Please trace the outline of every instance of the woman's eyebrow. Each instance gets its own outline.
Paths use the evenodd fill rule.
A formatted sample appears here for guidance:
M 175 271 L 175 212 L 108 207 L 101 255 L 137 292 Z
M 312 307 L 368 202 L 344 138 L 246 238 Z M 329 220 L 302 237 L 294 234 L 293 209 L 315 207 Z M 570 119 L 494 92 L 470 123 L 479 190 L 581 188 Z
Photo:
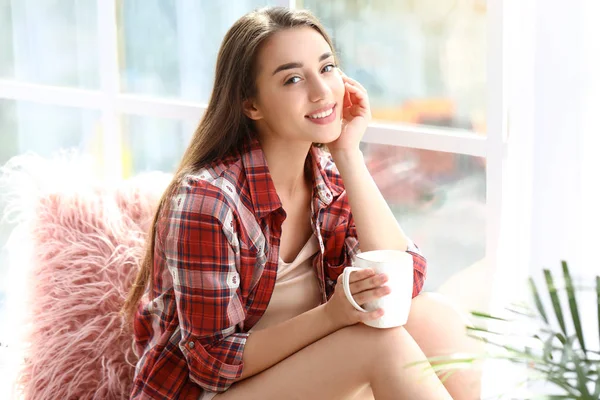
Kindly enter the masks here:
M 284 64 L 283 64 L 278 67 L 274 70 L 273 75 L 277 74 L 279 72 L 290 69 L 299 68 L 303 68 L 304 64 L 300 62 L 292 62 Z M 319 57 L 319 62 L 320 62 L 334 55 L 330 52 L 326 52 Z

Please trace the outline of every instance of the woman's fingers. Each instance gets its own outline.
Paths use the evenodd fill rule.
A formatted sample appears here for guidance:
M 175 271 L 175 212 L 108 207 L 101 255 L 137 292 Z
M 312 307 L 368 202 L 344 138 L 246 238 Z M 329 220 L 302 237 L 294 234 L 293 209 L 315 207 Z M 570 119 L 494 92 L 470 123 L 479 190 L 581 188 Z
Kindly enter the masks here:
M 374 275 L 376 273 L 372 270 L 374 269 L 366 268 L 359 271 L 352 272 L 350 275 L 350 286 L 352 289 L 352 285 L 356 282 L 361 281 Z
M 351 107 L 352 107 L 352 102 L 350 97 L 350 93 L 347 91 L 345 91 L 343 103 L 343 108 L 345 109 Z
M 368 91 L 357 81 L 347 75 L 340 69 L 339 71 L 344 81 L 347 81 L 359 87 L 366 92 Z
M 366 93 L 367 93 L 367 91 L 365 87 L 359 82 L 349 77 L 342 72 L 342 76 L 343 80 L 350 83 L 355 86 L 356 86 Z
M 354 301 L 360 305 L 370 302 L 387 295 L 392 291 L 388 286 L 383 286 L 377 288 L 361 292 L 357 294 L 353 294 Z
M 351 78 L 342 71 L 340 69 L 340 73 L 342 76 L 342 80 L 345 84 L 347 83 L 353 86 L 355 86 L 360 90 L 366 94 L 367 93 L 368 93 L 367 89 L 359 82 Z
M 384 310 L 382 309 L 378 309 L 370 312 L 361 312 L 357 311 L 358 315 L 358 319 L 362 322 L 364 322 L 374 320 L 379 318 L 384 315 Z
M 359 293 L 363 291 L 379 287 L 380 286 L 387 282 L 388 278 L 385 274 L 377 274 L 379 275 L 372 276 L 362 280 L 358 280 L 350 284 L 350 289 L 351 293 Z
M 350 83 L 345 82 L 346 93 L 349 93 L 352 106 L 352 112 L 359 112 L 363 111 L 367 112 L 369 108 L 369 103 L 367 94 L 359 88 Z
M 356 85 L 349 82 L 345 82 L 345 86 L 347 91 L 350 92 L 350 97 L 354 105 L 355 103 L 354 99 L 351 97 L 355 97 L 361 100 L 366 99 L 367 99 L 367 92 L 363 90 L 359 87 Z

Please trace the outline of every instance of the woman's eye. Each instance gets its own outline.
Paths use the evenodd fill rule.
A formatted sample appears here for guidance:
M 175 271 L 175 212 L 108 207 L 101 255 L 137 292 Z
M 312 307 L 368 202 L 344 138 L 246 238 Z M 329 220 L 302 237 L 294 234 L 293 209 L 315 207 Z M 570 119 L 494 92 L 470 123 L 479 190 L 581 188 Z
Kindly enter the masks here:
M 300 80 L 300 77 L 296 76 L 293 77 L 289 79 L 285 82 L 285 85 L 296 83 Z
M 324 67 L 323 68 L 323 72 L 329 72 L 334 71 L 332 70 L 336 67 L 335 66 L 334 64 L 329 64 Z

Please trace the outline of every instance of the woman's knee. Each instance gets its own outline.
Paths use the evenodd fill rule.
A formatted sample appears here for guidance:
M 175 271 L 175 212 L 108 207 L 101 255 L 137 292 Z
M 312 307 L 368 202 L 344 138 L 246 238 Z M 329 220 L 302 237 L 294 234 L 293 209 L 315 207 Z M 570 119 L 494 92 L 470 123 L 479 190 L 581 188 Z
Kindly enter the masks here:
M 360 323 L 343 329 L 341 343 L 347 342 L 348 351 L 355 351 L 357 356 L 377 362 L 389 356 L 397 357 L 398 351 L 412 339 L 404 327 L 400 327 L 381 329 L 371 327 Z
M 390 354 L 390 351 L 401 343 L 409 338 L 409 336 L 404 327 L 389 328 L 383 329 L 374 328 L 360 323 L 338 330 L 338 337 L 336 341 L 350 352 L 356 352 L 356 355 L 365 358 L 370 357 L 375 360 L 385 357 Z
M 382 329 L 374 328 L 360 323 L 344 328 L 340 332 L 340 340 L 348 343 L 348 347 L 357 346 L 362 349 L 369 346 L 374 353 L 380 350 L 384 352 L 388 349 L 404 342 L 411 337 L 420 342 L 423 337 L 431 338 L 439 336 L 441 341 L 445 341 L 441 337 L 449 335 L 466 335 L 466 327 L 470 324 L 467 314 L 463 312 L 442 295 L 433 293 L 423 293 L 413 299 L 407 323 L 402 327 Z
M 434 356 L 456 352 L 472 352 L 476 353 L 481 351 L 481 344 L 468 336 L 467 326 L 471 326 L 467 313 L 461 310 L 441 294 L 425 293 L 414 298 L 406 327 L 407 332 L 411 335 L 427 356 Z
M 414 298 L 406 328 L 422 350 L 428 357 L 445 356 L 455 353 L 472 354 L 481 354 L 484 350 L 483 343 L 469 336 L 467 327 L 471 325 L 467 313 L 461 310 L 441 294 L 425 293 Z M 451 394 L 456 399 L 479 398 L 481 383 L 481 367 L 480 363 L 474 363 L 472 368 L 456 371 L 443 382 Z
M 433 293 L 422 293 L 413 299 L 409 316 L 406 326 L 407 331 L 412 335 L 419 336 L 422 332 L 443 331 L 447 332 L 450 330 L 465 333 L 467 328 L 470 324 L 467 314 L 461 310 L 448 299 L 441 294 Z
M 376 329 L 365 325 L 361 323 L 358 323 L 344 328 L 336 332 L 336 343 L 337 343 L 350 350 L 351 349 L 361 350 L 371 346 L 373 344 L 375 337 Z

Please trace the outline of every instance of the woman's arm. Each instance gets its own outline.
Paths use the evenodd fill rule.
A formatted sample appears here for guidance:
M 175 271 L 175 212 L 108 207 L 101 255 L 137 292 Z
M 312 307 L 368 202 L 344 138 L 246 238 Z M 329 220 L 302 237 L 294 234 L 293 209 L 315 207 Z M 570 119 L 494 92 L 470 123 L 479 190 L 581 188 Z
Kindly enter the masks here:
M 362 153 L 357 149 L 332 150 L 331 154 L 343 180 L 346 189 L 356 228 L 361 251 L 363 252 L 372 250 L 391 249 L 407 251 L 409 240 L 399 225 L 383 196 L 376 185 L 365 164 Z
M 330 334 L 342 328 L 343 324 L 337 322 L 327 314 L 326 303 L 282 323 L 251 333 L 246 342 L 243 358 L 244 368 L 240 380 L 250 377 L 267 369 L 305 347 Z
M 346 93 L 344 97 L 342 131 L 338 139 L 328 145 L 334 161 L 340 173 L 346 189 L 356 228 L 361 251 L 388 249 L 407 250 L 410 242 L 398 224 L 396 219 L 376 185 L 365 164 L 359 146 L 363 135 L 371 119 L 371 112 L 368 96 L 365 88 L 359 83 L 339 71 L 345 86 Z
M 246 342 L 243 358 L 244 368 L 240 380 L 250 377 L 265 370 L 307 346 L 336 331 L 350 325 L 379 318 L 383 315 L 383 311 L 379 309 L 365 313 L 355 310 L 346 299 L 343 289 L 339 287 L 328 302 L 301 314 L 289 320 L 262 330 L 251 333 Z M 388 294 L 388 289 L 379 287 L 386 281 L 380 276 L 376 276 L 372 270 L 364 270 L 353 274 L 350 280 L 350 289 L 356 301 L 361 304 L 371 301 Z M 340 279 L 338 286 L 342 285 Z

